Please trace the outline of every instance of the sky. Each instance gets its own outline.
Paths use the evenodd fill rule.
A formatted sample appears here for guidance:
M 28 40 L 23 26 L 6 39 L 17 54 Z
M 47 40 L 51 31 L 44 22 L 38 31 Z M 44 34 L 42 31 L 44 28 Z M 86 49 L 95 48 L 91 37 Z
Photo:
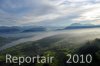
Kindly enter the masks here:
M 96 25 L 100 24 L 100 0 L 0 0 L 0 26 L 14 26 L 31 25 L 35 25 L 52 26 L 67 26 L 73 23 L 79 23 L 92 24 L 96 24 Z

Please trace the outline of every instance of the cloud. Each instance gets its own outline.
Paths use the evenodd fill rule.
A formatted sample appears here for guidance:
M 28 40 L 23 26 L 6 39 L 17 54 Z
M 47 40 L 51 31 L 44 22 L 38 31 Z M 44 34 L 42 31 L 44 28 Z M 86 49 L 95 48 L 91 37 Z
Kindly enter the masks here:
M 50 23 L 55 24 L 59 23 L 60 24 L 67 24 L 75 22 L 84 22 L 82 21 L 86 22 L 90 21 L 95 23 L 99 22 L 95 20 L 99 20 L 100 18 L 100 14 L 99 16 L 100 10 L 100 0 L 0 0 L 0 25 L 23 25 L 27 24 L 29 25 L 37 23 L 37 24 L 41 24 L 43 23 L 48 24 Z
M 88 21 L 86 22 L 90 21 L 95 23 L 96 25 L 99 19 L 100 21 L 100 13 L 99 15 L 100 11 L 100 4 L 95 4 L 93 5 L 88 5 L 83 8 L 85 8 L 83 12 L 80 14 L 78 15 L 81 15 L 77 18 L 73 19 L 73 20 L 78 22 L 82 21 L 86 21 L 84 22 Z
M 68 2 L 79 3 L 93 3 L 100 2 L 100 0 L 67 0 Z
M 0 14 L 1 16 L 0 17 L 2 18 L 0 19 L 0 24 L 7 24 L 8 23 L 9 24 L 10 21 L 12 25 L 12 23 L 15 23 L 15 24 L 23 24 L 26 23 L 26 22 L 22 22 L 22 20 L 25 21 L 25 20 L 29 20 L 29 21 L 27 21 L 27 23 L 30 23 L 30 21 L 32 22 L 33 21 L 34 22 L 36 21 L 37 22 L 38 20 L 36 21 L 36 19 L 40 18 L 39 19 L 41 18 L 41 19 L 44 20 L 42 19 L 43 18 L 42 15 L 45 15 L 53 11 L 52 10 L 54 10 L 54 8 L 51 5 L 48 5 L 46 3 L 43 3 L 42 1 L 41 2 L 39 0 L 7 0 L 7 1 L 5 0 L 3 1 L 3 0 L 1 0 L 1 4 L 0 4 Z M 29 20 L 29 17 L 30 17 L 30 20 Z M 25 17 L 27 17 L 26 19 Z M 25 18 L 25 20 L 23 20 Z M 31 19 L 33 20 L 31 21 Z M 31 18 L 34 18 L 34 19 Z M 29 15 L 30 15 L 30 16 Z M 37 16 L 38 16 L 38 17 Z M 45 17 L 45 16 L 44 17 Z M 37 18 L 36 18 L 37 17 Z M 36 19 L 35 18 L 36 18 Z M 35 20 L 34 19 L 35 19 Z

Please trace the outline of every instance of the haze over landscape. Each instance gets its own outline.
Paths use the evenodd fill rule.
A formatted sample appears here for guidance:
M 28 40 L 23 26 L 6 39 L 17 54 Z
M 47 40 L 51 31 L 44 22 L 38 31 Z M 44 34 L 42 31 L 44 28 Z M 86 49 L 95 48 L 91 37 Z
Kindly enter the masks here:
M 16 64 L 5 64 L 5 55 L 7 54 L 11 54 L 15 56 L 30 56 L 41 55 L 47 56 L 49 53 L 52 57 L 53 56 L 56 58 L 54 62 L 51 64 L 41 64 L 36 63 L 32 64 L 29 64 L 29 66 L 69 66 L 76 66 L 73 64 L 67 64 L 65 60 L 69 58 L 66 57 L 67 54 L 77 54 L 79 55 L 84 54 L 82 55 L 90 54 L 93 56 L 93 60 L 89 65 L 88 63 L 84 64 L 75 64 L 78 66 L 82 66 L 80 65 L 87 66 L 99 66 L 100 60 L 100 0 L 0 0 L 0 66 L 19 66 Z M 23 66 L 27 66 L 26 62 Z

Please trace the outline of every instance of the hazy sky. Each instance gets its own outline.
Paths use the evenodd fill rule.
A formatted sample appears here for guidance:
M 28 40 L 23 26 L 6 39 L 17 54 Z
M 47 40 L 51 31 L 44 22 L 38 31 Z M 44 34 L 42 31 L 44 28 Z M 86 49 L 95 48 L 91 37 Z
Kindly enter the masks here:
M 100 0 L 0 0 L 0 23 L 1 27 L 3 25 L 7 25 L 11 26 L 16 25 L 47 25 L 45 26 L 50 25 L 57 26 L 59 25 L 64 26 L 62 25 L 66 26 L 72 23 L 77 23 L 75 22 L 81 23 L 85 23 L 100 24 Z

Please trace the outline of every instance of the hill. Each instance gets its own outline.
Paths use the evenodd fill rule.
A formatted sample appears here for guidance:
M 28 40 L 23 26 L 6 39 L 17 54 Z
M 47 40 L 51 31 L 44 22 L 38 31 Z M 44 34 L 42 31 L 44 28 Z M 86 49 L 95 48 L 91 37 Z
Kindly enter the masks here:
M 71 25 L 64 28 L 65 29 L 76 29 L 89 28 L 100 28 L 100 25 L 87 24 L 75 23 L 71 24 Z
M 15 33 L 20 31 L 20 28 L 15 26 L 10 27 L 6 26 L 0 26 L 0 33 Z
M 53 37 L 49 37 L 33 42 L 26 42 L 16 46 L 9 48 L 5 50 L 0 53 L 0 58 L 3 59 L 5 54 L 7 53 L 18 56 L 28 56 L 26 55 L 30 56 L 39 55 L 43 56 L 52 55 L 56 58 L 54 62 L 52 63 L 54 64 L 46 64 L 46 66 L 68 66 L 66 65 L 71 66 L 76 66 L 74 65 L 81 66 L 79 65 L 86 66 L 95 66 L 93 65 L 99 66 L 98 63 L 99 65 L 100 57 L 100 39 L 96 39 L 92 41 L 89 41 L 82 45 L 80 44 L 75 44 L 74 42 L 74 44 L 67 42 L 60 37 L 51 36 Z M 90 54 L 93 56 L 93 62 L 89 64 L 88 63 L 86 64 L 66 64 L 65 60 L 69 58 L 66 57 L 66 55 L 70 53 L 71 54 L 77 54 L 75 53 L 80 54 L 84 54 L 84 55 L 89 53 Z M 28 65 L 32 66 L 32 65 L 37 66 L 45 66 L 45 64 L 40 64 L 34 63 L 36 64 L 29 64 Z M 17 65 L 15 64 L 7 64 L 10 65 Z M 28 64 L 22 64 L 25 66 L 28 66 L 26 65 Z M 1 63 L 3 63 L 2 61 L 4 60 L 1 60 Z M 0 65 L 4 66 L 3 64 Z
M 24 30 L 23 32 L 37 32 L 46 31 L 46 28 L 42 27 L 32 27 L 32 28 Z

